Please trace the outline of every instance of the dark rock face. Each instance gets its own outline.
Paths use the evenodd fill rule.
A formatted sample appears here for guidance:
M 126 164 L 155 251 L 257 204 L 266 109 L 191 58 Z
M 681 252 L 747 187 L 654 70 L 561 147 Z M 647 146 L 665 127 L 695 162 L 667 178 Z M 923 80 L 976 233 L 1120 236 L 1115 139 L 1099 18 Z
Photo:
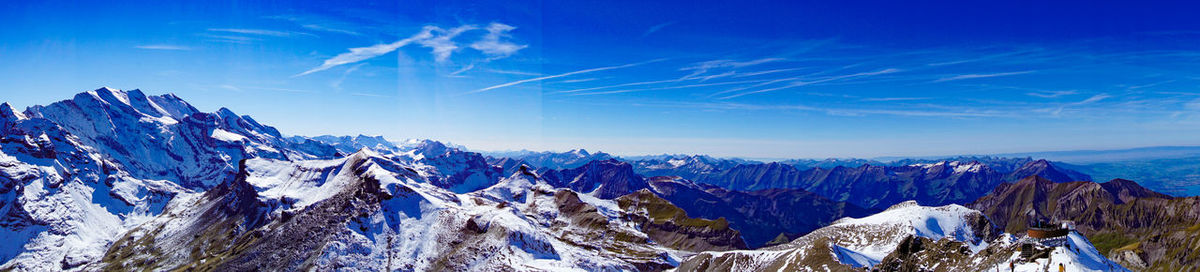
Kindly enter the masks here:
M 631 165 L 614 159 L 599 161 L 592 161 L 578 168 L 558 170 L 550 170 L 539 175 L 553 187 L 567 188 L 577 192 L 590 194 L 603 199 L 613 199 L 649 187 L 643 177 L 634 173 Z
M 746 245 L 738 231 L 731 228 L 728 222 L 723 217 L 715 220 L 698 219 L 689 217 L 685 211 L 660 198 L 646 188 L 631 194 L 616 199 L 620 207 L 631 214 L 625 216 L 627 220 L 640 223 L 642 231 L 649 235 L 652 240 L 659 244 L 675 249 L 695 252 L 706 251 L 717 251 L 747 249 Z
M 1039 176 L 1033 176 L 1014 183 L 1004 183 L 991 192 L 968 206 L 982 211 L 998 225 L 1011 233 L 1025 230 L 1028 222 L 1036 220 L 1073 221 L 1079 231 L 1087 236 L 1102 254 L 1114 257 L 1118 260 L 1127 260 L 1122 264 L 1131 267 L 1145 267 L 1149 269 L 1184 270 L 1200 269 L 1200 256 L 1195 249 L 1200 240 L 1200 197 L 1174 198 L 1144 188 L 1131 181 L 1119 179 L 1104 183 L 1082 182 L 1055 183 Z
M 731 224 L 732 228 L 740 231 L 747 244 L 752 248 L 761 246 L 780 234 L 794 238 L 826 225 L 841 217 L 868 215 L 869 211 L 848 203 L 830 200 L 819 195 L 799 189 L 771 189 L 748 192 L 730 190 L 714 186 L 696 184 L 683 179 L 668 177 L 645 178 L 634 173 L 630 164 L 614 160 L 594 161 L 579 168 L 546 171 L 540 176 L 553 186 L 591 194 L 597 197 L 610 199 L 647 189 L 684 210 L 690 216 L 714 220 L 723 218 Z M 794 212 L 799 210 L 807 211 L 802 213 Z
M 837 201 L 845 201 L 868 209 L 885 207 L 908 200 L 916 200 L 923 205 L 965 204 L 987 193 L 998 184 L 1032 175 L 1043 175 L 1056 182 L 1064 182 L 1091 179 L 1085 175 L 1057 167 L 1044 160 L 1029 162 L 1009 173 L 1000 172 L 983 163 L 975 162 L 942 162 L 933 164 L 894 166 L 862 165 L 858 167 L 844 167 L 799 169 L 785 163 L 743 164 L 699 178 L 697 182 L 710 184 L 725 188 L 744 191 L 777 188 L 794 188 L 813 192 Z
M 948 239 L 944 239 L 935 241 L 924 237 L 908 236 L 901 243 L 896 250 L 888 255 L 877 265 L 873 269 L 880 271 L 915 272 L 926 271 L 988 271 L 1004 265 L 1007 258 L 1013 254 L 1016 247 L 1011 246 L 1007 247 L 991 246 L 977 253 L 973 253 L 962 243 Z M 928 268 L 937 268 L 932 270 Z
M 860 217 L 872 213 L 867 210 L 845 202 L 834 201 L 810 192 L 798 189 L 770 189 L 747 192 L 730 190 L 709 185 L 698 185 L 685 180 L 666 177 L 651 178 L 652 186 L 657 194 L 687 211 L 690 215 L 703 218 L 726 218 L 735 229 L 740 230 L 752 248 L 760 247 L 778 236 L 783 235 L 788 241 L 831 223 L 839 218 L 846 217 Z

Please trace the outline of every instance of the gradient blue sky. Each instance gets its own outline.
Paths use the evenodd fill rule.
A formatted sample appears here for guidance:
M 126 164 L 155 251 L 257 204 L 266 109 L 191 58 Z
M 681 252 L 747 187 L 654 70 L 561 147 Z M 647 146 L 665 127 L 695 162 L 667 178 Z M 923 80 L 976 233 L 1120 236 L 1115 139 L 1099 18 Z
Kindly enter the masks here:
M 1200 144 L 1200 22 L 1194 14 L 1200 7 L 1183 2 L 1013 1 L 862 1 L 698 2 L 591 1 L 499 2 L 453 1 L 384 3 L 212 1 L 202 3 L 35 1 L 7 4 L 0 12 L 0 99 L 21 107 L 52 102 L 102 86 L 177 94 L 207 112 L 224 106 L 293 135 L 348 134 L 382 135 L 393 139 L 428 138 L 447 141 L 479 150 L 564 150 L 582 148 L 620 154 L 696 153 L 757 158 L 907 156 L 993 153 Z

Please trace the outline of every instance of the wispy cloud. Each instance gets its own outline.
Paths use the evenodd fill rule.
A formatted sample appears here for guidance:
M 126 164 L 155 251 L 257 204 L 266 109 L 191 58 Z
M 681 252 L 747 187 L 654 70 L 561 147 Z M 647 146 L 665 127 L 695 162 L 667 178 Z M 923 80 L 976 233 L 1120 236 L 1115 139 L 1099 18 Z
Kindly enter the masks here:
M 244 89 L 260 90 L 277 91 L 281 92 L 298 93 L 303 93 L 310 94 L 317 93 L 317 92 L 309 90 L 292 89 L 286 88 L 264 87 L 244 87 Z
M 355 36 L 363 36 L 363 34 L 354 31 L 337 28 L 316 24 L 302 24 L 301 27 L 312 30 L 317 31 L 329 32 L 333 33 L 337 33 Z
M 901 101 L 907 101 L 926 100 L 933 99 L 928 97 L 881 97 L 877 98 L 864 98 L 860 100 L 870 102 L 880 102 Z
M 1052 110 L 1048 110 L 1052 115 L 1057 116 L 1061 116 L 1062 112 L 1070 108 L 1075 107 L 1082 106 L 1095 103 L 1112 97 L 1113 96 L 1103 93 L 1097 94 L 1090 97 L 1081 101 L 1069 103 L 1060 106 Z
M 327 18 L 323 18 L 318 16 L 304 15 L 277 15 L 275 16 L 267 16 L 264 18 L 288 21 L 294 23 L 302 28 L 316 31 L 334 33 L 356 36 L 363 36 L 363 34 L 356 31 L 349 30 L 351 27 L 341 22 Z
M 158 44 L 153 44 L 149 45 L 138 45 L 134 47 L 139 49 L 156 50 L 172 50 L 181 51 L 192 50 L 192 48 L 185 46 L 172 45 Z
M 504 74 L 516 75 L 533 76 L 539 76 L 543 75 L 541 73 L 531 72 L 521 71 L 511 70 L 489 69 L 486 70 L 493 73 Z
M 209 28 L 208 31 L 215 32 L 235 33 L 237 34 L 252 35 L 267 36 L 280 37 L 301 36 L 299 35 L 307 36 L 311 36 L 316 37 L 316 35 L 309 33 L 289 31 L 282 31 L 259 29 L 250 29 L 228 28 Z
M 321 71 L 341 65 L 358 62 L 392 52 L 399 48 L 419 40 L 429 39 L 433 36 L 432 32 L 437 27 L 427 26 L 421 31 L 409 37 L 392 43 L 375 45 L 366 47 L 350 48 L 348 52 L 340 54 L 332 58 L 325 60 L 322 65 L 293 76 L 294 77 L 302 76 Z
M 361 67 L 367 63 L 360 63 L 350 67 L 342 73 L 342 76 L 330 83 L 331 87 L 338 90 L 342 90 L 341 85 L 350 74 L 356 71 Z
M 453 39 L 464 33 L 479 28 L 473 25 L 463 25 L 449 29 L 445 29 L 435 26 L 425 26 L 421 31 L 408 37 L 392 43 L 375 45 L 366 47 L 350 48 L 348 52 L 340 54 L 326 60 L 319 66 L 293 76 L 298 77 L 325 70 L 333 67 L 362 61 L 395 51 L 412 43 L 416 43 L 424 47 L 430 48 L 436 61 L 441 62 L 448 60 L 454 52 L 461 48 Z M 488 33 L 470 47 L 492 57 L 482 62 L 508 56 L 527 46 L 500 41 L 501 37 L 507 37 L 507 32 L 515 28 L 504 24 L 494 23 L 487 28 Z M 450 75 L 457 75 L 475 67 L 477 63 L 472 63 Z
M 678 23 L 674 21 L 670 21 L 672 22 L 667 22 L 655 25 L 650 27 L 644 32 L 642 36 L 643 38 L 661 30 L 666 27 L 672 25 L 676 23 Z
M 1071 95 L 1079 92 L 1075 90 L 1061 90 L 1059 91 L 1040 91 L 1030 92 L 1026 95 L 1037 97 L 1046 98 L 1055 98 L 1067 95 Z
M 559 83 L 577 83 L 593 81 L 597 80 L 599 78 L 583 78 L 579 79 L 571 79 L 559 81 Z
M 212 41 L 228 43 L 243 44 L 247 44 L 256 41 L 261 41 L 262 39 L 258 38 L 242 36 L 232 35 L 221 35 L 209 33 L 199 33 L 195 35 L 208 38 Z
M 235 91 L 242 91 L 242 89 L 236 86 L 231 85 L 227 84 L 221 84 L 223 85 L 218 85 L 217 87 L 228 90 Z
M 816 112 L 834 116 L 859 116 L 882 115 L 913 117 L 963 118 L 981 118 L 1004 117 L 1015 118 L 1023 116 L 1018 112 L 1013 112 L 990 110 L 983 111 L 963 109 L 929 110 L 887 109 L 867 109 L 822 107 L 803 105 L 771 105 L 718 102 L 656 102 L 654 103 L 631 103 L 636 106 L 710 109 L 723 110 L 784 111 L 801 111 Z
M 357 96 L 367 97 L 380 98 L 392 98 L 393 96 L 384 95 L 368 93 L 357 92 L 355 93 L 350 93 L 350 95 Z
M 528 46 L 526 45 L 520 45 L 510 42 L 500 40 L 511 36 L 507 33 L 517 28 L 505 24 L 497 23 L 492 23 L 485 29 L 489 32 L 481 39 L 471 44 L 470 47 L 479 51 L 493 58 L 500 58 L 507 57 Z
M 458 47 L 456 43 L 452 41 L 453 38 L 467 31 L 477 29 L 477 27 L 470 25 L 465 25 L 446 30 L 439 28 L 432 28 L 430 33 L 436 33 L 430 38 L 420 39 L 416 41 L 423 46 L 431 49 L 436 61 L 441 62 L 447 60 L 454 51 L 458 49 Z
M 738 68 L 785 60 L 782 58 L 762 58 L 746 61 L 720 60 L 714 60 L 701 62 L 685 67 L 679 69 L 682 71 L 692 71 L 692 73 L 685 76 L 681 79 L 703 78 L 708 71 L 713 69 L 724 68 L 734 69 Z M 711 76 L 711 75 L 707 77 L 709 79 L 722 76 Z M 731 73 L 725 73 L 723 76 L 733 75 Z
M 614 94 L 634 92 L 657 90 L 665 90 L 678 89 L 693 88 L 717 86 L 742 84 L 760 82 L 764 80 L 749 80 L 745 81 L 731 81 L 727 82 L 705 83 L 683 85 L 636 89 L 626 89 L 607 91 L 580 93 L 575 93 L 569 94 L 574 96 L 585 95 L 595 95 Z
M 747 77 L 763 75 L 779 73 L 795 71 L 805 69 L 803 68 L 787 68 L 783 69 L 776 69 L 760 71 L 740 73 L 738 73 L 733 77 Z
M 475 67 L 475 63 L 470 63 L 468 64 L 463 66 L 459 69 L 455 71 L 450 73 L 449 76 L 454 77 L 463 77 L 459 75 L 463 73 L 464 73 L 474 68 Z
M 626 68 L 660 61 L 663 59 L 658 59 L 649 61 L 612 66 L 593 68 L 575 71 L 552 75 L 533 78 L 515 81 L 492 86 L 468 92 L 468 94 L 483 92 L 506 87 L 532 82 L 534 82 L 563 77 L 594 72 L 618 69 Z
M 1101 93 L 1103 94 L 1098 94 L 1081 101 L 1071 104 L 1073 105 L 1082 105 L 1094 103 L 1112 97 L 1111 95 L 1105 94 Z
M 846 79 L 872 76 L 895 73 L 903 70 L 894 68 L 889 68 L 871 72 L 866 72 L 850 74 L 831 76 L 819 79 L 807 81 L 796 81 L 784 86 L 739 93 L 719 98 L 723 100 L 747 95 L 763 93 L 798 87 L 822 83 Z
M 593 87 L 576 89 L 554 92 L 555 93 L 574 93 L 590 91 L 606 89 L 636 86 L 650 85 L 668 83 L 679 82 L 687 79 L 670 79 L 666 80 L 649 81 L 639 82 L 625 83 L 612 85 Z
M 1018 71 L 1016 72 L 1004 72 L 1000 73 L 978 74 L 968 74 L 958 75 L 936 79 L 932 82 L 941 82 L 961 80 L 971 79 L 986 78 L 1008 76 L 1016 75 L 1027 74 L 1035 72 L 1036 71 Z

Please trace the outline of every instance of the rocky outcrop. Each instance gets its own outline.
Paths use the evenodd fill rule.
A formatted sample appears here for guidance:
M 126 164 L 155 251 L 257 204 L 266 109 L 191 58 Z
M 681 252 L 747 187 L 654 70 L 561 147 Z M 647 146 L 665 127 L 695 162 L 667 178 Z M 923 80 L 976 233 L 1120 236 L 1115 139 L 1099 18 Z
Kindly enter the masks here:
M 649 187 L 644 178 L 634 172 L 631 165 L 614 159 L 593 161 L 578 168 L 546 171 L 540 174 L 543 179 L 552 186 L 560 188 L 567 188 L 577 192 L 590 194 L 603 199 L 614 199 Z
M 1104 183 L 1086 182 L 1055 183 L 1039 176 L 1033 176 L 1014 183 L 1007 183 L 999 186 L 990 194 L 979 199 L 970 205 L 984 212 L 998 225 L 1010 232 L 1020 232 L 1026 228 L 1026 223 L 1036 220 L 1051 221 L 1072 221 L 1080 232 L 1086 235 L 1096 246 L 1100 253 L 1112 257 L 1132 269 L 1144 268 L 1148 270 L 1191 270 L 1200 269 L 1200 254 L 1195 253 L 1200 247 L 1200 203 L 1200 197 L 1175 198 L 1146 189 L 1131 181 L 1118 179 Z
M 731 228 L 728 222 L 723 218 L 712 220 L 693 218 L 689 217 L 685 211 L 660 198 L 646 188 L 631 194 L 620 197 L 616 201 L 621 208 L 629 213 L 626 218 L 641 225 L 641 230 L 657 243 L 673 249 L 695 252 L 706 251 L 718 251 L 742 249 L 748 248 L 738 231 Z
M 672 177 L 654 177 L 649 180 L 655 193 L 696 217 L 712 219 L 724 218 L 736 229 L 740 231 L 750 247 L 757 248 L 780 236 L 787 242 L 833 222 L 837 219 L 848 216 L 860 217 L 871 214 L 866 210 L 845 202 L 834 201 L 810 192 L 799 189 L 770 189 L 746 192 L 730 190 L 710 185 L 696 184 L 684 179 Z

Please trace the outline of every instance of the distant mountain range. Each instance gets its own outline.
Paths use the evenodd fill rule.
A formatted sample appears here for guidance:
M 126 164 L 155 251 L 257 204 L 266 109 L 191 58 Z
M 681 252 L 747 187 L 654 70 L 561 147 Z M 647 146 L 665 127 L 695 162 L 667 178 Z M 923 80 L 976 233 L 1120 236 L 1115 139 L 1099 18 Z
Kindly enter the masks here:
M 966 157 L 947 160 L 907 160 L 885 163 L 855 160 L 761 162 L 694 155 L 667 155 L 627 158 L 587 151 L 484 154 L 432 140 L 391 141 L 377 136 L 284 136 L 274 128 L 224 108 L 212 113 L 200 112 L 178 97 L 102 88 L 55 103 L 18 110 L 6 103 L 0 105 L 0 271 L 260 270 L 543 271 L 551 270 L 642 271 L 858 269 L 967 271 L 991 269 L 1014 259 L 1027 219 L 1072 220 L 1080 227 L 1066 239 L 1073 248 L 1038 247 L 1048 258 L 1020 259 L 1020 270 L 1033 271 L 1058 260 L 1073 260 L 1072 270 L 1196 269 L 1197 198 L 1174 198 L 1123 180 L 1092 184 L 1088 176 L 1056 162 L 1028 158 Z

